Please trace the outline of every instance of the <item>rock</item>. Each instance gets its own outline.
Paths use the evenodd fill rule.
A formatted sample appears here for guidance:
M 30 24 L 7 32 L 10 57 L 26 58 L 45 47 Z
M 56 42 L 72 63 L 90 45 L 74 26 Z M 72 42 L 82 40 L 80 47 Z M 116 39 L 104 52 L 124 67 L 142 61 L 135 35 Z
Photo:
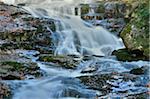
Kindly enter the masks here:
M 119 18 L 123 17 L 122 18 L 125 16 L 126 8 L 126 4 L 123 2 L 116 2 L 118 1 L 114 2 L 115 1 L 111 2 L 113 1 L 109 2 L 109 1 L 104 4 L 105 12 L 105 18 L 116 18 L 121 17 Z
M 149 94 L 147 93 L 143 93 L 139 94 L 127 96 L 128 99 L 148 99 L 149 98 Z
M 99 68 L 97 68 L 94 66 L 90 66 L 85 68 L 80 72 L 83 73 L 90 73 L 94 72 Z
M 110 87 L 107 83 L 107 79 L 108 80 L 112 78 L 111 75 L 107 74 L 101 74 L 99 75 L 86 76 L 76 77 L 78 78 L 82 81 L 80 82 L 84 84 L 87 86 L 91 89 L 100 90 L 98 91 L 103 91 L 103 93 L 108 93 L 106 92 L 110 91 Z
M 54 21 L 56 20 L 44 18 L 36 18 L 32 17 L 29 13 L 25 12 L 21 7 L 10 6 L 12 5 L 1 4 L 0 7 L 0 11 L 1 15 L 0 20 L 1 25 L 0 26 L 0 40 L 7 40 L 7 42 L 2 44 L 0 44 L 0 49 L 25 49 L 29 50 L 36 49 L 38 45 L 39 46 L 42 48 L 43 47 L 47 47 L 48 44 L 50 46 L 53 45 L 51 39 L 52 39 L 51 35 L 52 31 L 56 31 Z
M 133 50 L 131 51 L 127 49 L 121 49 L 113 51 L 112 55 L 115 55 L 119 61 L 133 61 L 144 60 L 148 60 L 146 56 L 142 54 L 144 53 L 143 52 L 138 50 L 133 51 L 135 50 Z
M 63 97 L 71 97 L 82 98 L 80 97 L 84 98 L 82 97 L 86 98 L 86 95 L 85 95 L 78 91 L 74 89 L 72 89 L 68 88 L 70 89 L 65 89 L 62 94 Z
M 103 95 L 109 94 L 110 93 L 116 91 L 119 93 L 125 92 L 128 91 L 134 87 L 132 86 L 131 88 L 131 86 L 134 82 L 136 78 L 137 77 L 131 74 L 125 73 L 111 73 L 109 74 L 100 74 L 90 75 L 77 77 L 79 80 L 80 78 L 81 83 L 82 83 L 88 87 L 90 89 L 98 90 L 102 92 Z M 126 87 L 126 88 L 123 87 L 127 86 Z
M 43 75 L 36 63 L 21 63 L 13 61 L 2 61 L 4 62 L 0 62 L 0 79 L 5 80 L 21 80 L 26 79 L 27 74 L 28 75 L 31 75 L 35 77 L 36 78 L 41 77 Z
M 54 63 L 65 68 L 70 69 L 75 69 L 80 62 L 80 60 L 77 60 L 70 56 L 57 56 L 45 54 L 44 55 L 40 55 L 39 57 L 39 61 L 49 62 Z
M 143 66 L 140 68 L 135 68 L 130 71 L 131 74 L 140 75 L 144 74 L 148 74 L 149 72 L 149 67 L 147 66 Z
M 0 83 L 0 99 L 9 99 L 11 95 L 11 92 L 9 86 L 8 86 L 5 84 L 1 82 Z
M 121 38 L 122 38 L 125 45 L 127 49 L 130 53 L 134 53 L 136 55 L 133 60 L 140 60 L 142 59 L 138 57 L 140 56 L 142 57 L 146 57 L 142 60 L 149 60 L 150 54 L 149 55 L 150 50 L 149 45 L 149 24 L 148 26 L 149 19 L 148 0 L 143 1 L 139 2 L 139 4 L 132 13 L 132 18 L 129 23 L 128 23 L 120 34 Z M 127 57 L 126 55 L 123 57 Z M 137 56 L 137 59 L 136 58 Z

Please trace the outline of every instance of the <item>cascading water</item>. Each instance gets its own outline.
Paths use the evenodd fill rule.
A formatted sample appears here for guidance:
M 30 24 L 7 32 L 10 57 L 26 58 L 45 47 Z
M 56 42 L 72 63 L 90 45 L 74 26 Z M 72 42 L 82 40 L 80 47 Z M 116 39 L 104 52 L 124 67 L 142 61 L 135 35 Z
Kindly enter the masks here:
M 79 97 L 87 99 L 95 99 L 95 97 L 101 95 L 101 91 L 93 90 L 82 84 L 77 77 L 85 76 L 88 75 L 88 76 L 98 74 L 114 73 L 119 71 L 119 73 L 126 72 L 130 71 L 134 66 L 138 66 L 147 65 L 150 63 L 141 61 L 137 62 L 120 62 L 115 59 L 111 57 L 101 57 L 103 58 L 97 57 L 87 56 L 87 61 L 82 60 L 82 56 L 78 59 L 83 61 L 81 61 L 77 69 L 73 70 L 61 68 L 55 64 L 49 64 L 36 61 L 37 57 L 32 51 L 24 51 L 22 52 L 17 52 L 22 54 L 26 57 L 31 58 L 33 62 L 36 62 L 41 69 L 46 72 L 47 76 L 42 78 L 32 80 L 18 81 L 8 81 L 9 84 L 15 85 L 13 99 L 72 99 L 72 97 Z M 23 7 L 35 17 L 41 17 L 52 18 L 58 20 L 55 22 L 56 28 L 56 33 L 52 33 L 59 35 L 58 42 L 57 40 L 56 46 L 55 55 L 62 54 L 74 54 L 81 55 L 87 54 L 94 55 L 110 55 L 112 51 L 123 46 L 122 42 L 116 37 L 103 28 L 101 27 L 95 27 L 90 24 L 83 21 L 79 16 L 75 16 L 73 11 L 76 6 L 81 3 L 91 3 L 93 0 L 2 0 L 6 3 L 11 4 L 15 4 L 24 3 L 27 5 Z M 144 92 L 141 91 L 143 87 L 134 86 L 134 82 L 130 81 L 126 82 L 122 81 L 122 76 L 115 76 L 115 80 L 106 82 L 113 86 L 113 91 L 120 93 L 129 91 L 129 93 Z M 80 72 L 89 70 L 89 67 L 96 71 L 92 73 L 82 73 Z M 139 81 L 142 81 L 136 83 L 141 83 L 145 77 L 141 77 Z M 113 93 L 109 95 L 114 97 L 114 93 Z M 118 96 L 122 98 L 122 93 Z M 99 81 L 103 83 L 105 81 Z M 102 87 L 107 87 L 106 85 Z
M 81 3 L 89 3 L 92 1 L 90 0 L 45 0 L 43 2 L 39 0 L 35 1 L 35 0 L 18 0 L 14 1 L 15 4 L 22 3 L 26 3 L 29 5 L 24 7 L 27 10 L 34 16 L 37 17 L 50 17 L 56 19 L 56 20 L 59 19 L 60 21 L 59 26 L 57 23 L 56 25 L 57 29 L 56 32 L 60 35 L 61 39 L 58 42 L 58 44 L 56 48 L 55 55 L 60 54 L 64 55 L 65 54 L 78 54 L 82 55 L 86 54 L 95 55 L 99 55 L 103 56 L 110 55 L 113 50 L 123 47 L 123 45 L 119 39 L 113 35 L 103 28 L 101 27 L 97 27 L 97 28 L 91 25 L 89 25 L 80 18 L 80 16 L 75 16 L 74 14 L 74 10 L 75 6 L 77 6 Z M 40 10 L 38 9 L 42 9 L 45 11 L 43 12 Z M 7 2 L 8 2 L 8 0 L 4 0 Z

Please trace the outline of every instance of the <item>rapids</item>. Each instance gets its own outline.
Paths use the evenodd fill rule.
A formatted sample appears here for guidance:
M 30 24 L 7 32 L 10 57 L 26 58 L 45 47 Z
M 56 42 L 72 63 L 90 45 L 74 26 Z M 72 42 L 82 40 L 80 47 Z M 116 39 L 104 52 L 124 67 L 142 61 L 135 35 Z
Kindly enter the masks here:
M 90 89 L 86 86 L 80 83 L 79 79 L 77 77 L 94 75 L 94 73 L 81 73 L 84 69 L 89 67 L 98 64 L 97 74 L 104 74 L 113 72 L 117 72 L 121 73 L 124 72 L 128 72 L 136 66 L 140 67 L 144 65 L 148 65 L 150 63 L 145 61 L 129 62 L 118 62 L 114 56 L 110 56 L 112 51 L 124 47 L 123 43 L 120 39 L 109 32 L 105 29 L 99 26 L 99 27 L 92 26 L 92 25 L 81 20 L 80 16 L 74 16 L 74 8 L 81 3 L 91 3 L 93 0 L 1 0 L 6 3 L 16 5 L 22 3 L 27 4 L 23 8 L 30 13 L 35 17 L 53 18 L 53 19 L 57 20 L 55 24 L 56 26 L 56 32 L 53 32 L 60 36 L 56 44 L 55 55 L 63 55 L 74 54 L 80 56 L 79 60 L 82 60 L 82 56 L 87 55 L 93 58 L 87 61 L 81 61 L 77 69 L 73 70 L 61 68 L 51 64 L 45 64 L 47 63 L 37 61 L 38 57 L 37 58 L 34 51 L 19 51 L 17 52 L 33 60 L 33 62 L 37 62 L 38 66 L 45 72 L 46 72 L 46 76 L 41 78 L 32 80 L 17 81 L 5 81 L 13 86 L 13 99 L 76 99 L 80 97 L 84 99 L 95 99 L 95 97 L 102 95 L 101 91 Z M 148 90 L 144 87 L 139 87 L 134 85 L 135 82 L 129 81 L 128 82 L 122 81 L 122 77 L 118 76 L 118 80 L 106 82 L 118 87 L 112 87 L 112 93 L 106 95 L 102 98 L 120 98 L 137 93 L 142 93 Z M 141 83 L 146 77 L 141 76 L 136 83 Z M 127 94 L 120 93 L 124 90 L 128 92 Z M 91 55 L 105 56 L 103 57 L 95 57 Z M 119 94 L 114 94 L 113 92 L 117 93 Z
M 6 3 L 13 4 L 25 3 L 27 5 L 23 8 L 25 9 L 35 17 L 43 17 L 56 19 L 60 22 L 54 24 L 56 24 L 56 34 L 57 32 L 60 38 L 56 47 L 55 55 L 62 55 L 66 54 L 66 55 L 70 54 L 85 55 L 96 55 L 107 56 L 112 54 L 110 53 L 114 50 L 124 47 L 122 42 L 119 38 L 108 32 L 108 31 L 101 27 L 95 27 L 83 21 L 80 17 L 81 16 L 75 16 L 74 14 L 75 12 L 74 11 L 75 7 L 79 5 L 81 3 L 90 3 L 93 1 L 89 0 L 44 0 L 45 1 L 37 0 L 16 0 L 9 2 L 9 0 L 5 0 Z

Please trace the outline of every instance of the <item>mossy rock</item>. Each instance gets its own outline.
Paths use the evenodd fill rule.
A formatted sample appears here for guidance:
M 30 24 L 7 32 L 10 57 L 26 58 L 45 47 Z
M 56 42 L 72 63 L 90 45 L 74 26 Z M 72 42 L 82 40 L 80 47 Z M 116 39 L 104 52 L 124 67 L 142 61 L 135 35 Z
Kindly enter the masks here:
M 137 67 L 130 70 L 130 73 L 136 75 L 149 75 L 149 73 L 150 67 L 147 65 L 145 65 L 141 67 Z
M 20 7 L 3 4 L 1 4 L 0 10 L 4 10 L 4 14 L 2 11 L 3 15 L 2 13 L 2 18 L 3 16 L 11 20 L 13 20 L 8 22 L 5 19 L 3 23 L 2 21 L 2 29 L 0 33 L 0 39 L 5 40 L 8 42 L 12 42 L 10 44 L 6 44 L 0 45 L 0 49 L 20 49 L 35 50 L 33 49 L 37 46 L 44 46 L 44 47 L 48 45 L 53 45 L 51 39 L 52 41 L 51 33 L 56 30 L 55 24 L 55 20 L 54 19 L 46 18 L 35 18 L 26 12 L 25 13 L 21 7 Z M 10 28 L 6 28 L 4 27 L 9 27 L 9 24 L 15 24 Z M 9 15 L 5 16 L 5 14 L 6 13 Z M 17 26 L 18 28 L 15 27 Z M 8 24 L 5 24 L 6 23 Z M 3 25 L 4 24 L 6 25 Z
M 65 68 L 70 69 L 75 69 L 79 63 L 79 61 L 73 59 L 75 58 L 68 56 L 59 56 L 49 55 L 45 54 L 47 55 L 40 55 L 39 60 L 39 61 L 50 62 L 54 63 Z
M 128 51 L 140 50 L 146 58 L 145 57 L 146 61 L 149 57 L 150 59 L 150 54 L 149 41 L 150 43 L 149 36 L 149 11 L 148 0 L 143 0 L 142 2 L 141 0 L 137 8 L 134 10 L 132 14 L 132 18 L 128 24 L 127 22 L 127 24 L 123 30 L 120 34 L 121 38 L 122 38 L 125 45 Z M 132 57 L 128 57 L 130 58 L 129 61 L 131 58 L 136 61 L 136 59 Z M 137 57 L 137 61 L 138 60 L 141 58 Z M 119 57 L 123 59 L 123 57 L 119 56 Z M 142 59 L 143 61 L 143 58 Z
M 21 63 L 14 61 L 2 61 L 4 62 L 0 62 L 0 79 L 5 80 L 21 80 L 26 79 L 26 76 L 31 75 L 35 77 L 36 78 L 41 77 L 43 74 L 40 69 L 37 65 L 36 63 Z
M 142 54 L 144 53 L 138 50 L 132 51 L 131 51 L 127 49 L 120 49 L 118 50 L 113 52 L 112 55 L 115 55 L 119 61 L 132 61 L 145 60 L 150 60 L 145 56 Z

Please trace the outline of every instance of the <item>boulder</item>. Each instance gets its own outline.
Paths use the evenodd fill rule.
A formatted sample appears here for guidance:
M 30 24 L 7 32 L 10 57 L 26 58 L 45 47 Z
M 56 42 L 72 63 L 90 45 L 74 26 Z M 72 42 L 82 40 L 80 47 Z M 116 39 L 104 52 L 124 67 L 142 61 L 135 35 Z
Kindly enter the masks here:
M 130 71 L 131 74 L 139 75 L 148 74 L 149 72 L 149 66 L 143 66 L 139 68 L 135 68 Z
M 0 20 L 1 25 L 0 26 L 0 39 L 3 40 L 7 41 L 7 43 L 0 44 L 0 48 L 3 49 L 3 48 L 7 49 L 20 49 L 18 48 L 27 49 L 35 49 L 37 46 L 44 47 L 48 45 L 50 46 L 53 45 L 51 41 L 51 34 L 54 30 L 55 32 L 55 26 L 54 21 L 56 20 L 44 18 L 35 18 L 33 17 L 28 13 L 23 10 L 24 9 L 20 7 L 10 6 L 12 5 L 1 4 L 0 7 L 0 11 L 1 15 Z
M 126 48 L 126 55 L 123 50 L 120 50 L 118 51 L 117 58 L 119 58 L 119 60 L 124 58 L 127 57 L 135 57 L 131 59 L 130 60 L 134 59 L 133 60 L 133 61 L 136 60 L 149 60 L 150 58 L 150 53 L 149 55 L 150 50 L 149 45 L 149 22 L 148 24 L 149 20 L 149 11 L 148 0 L 144 0 L 146 1 L 141 1 L 137 7 L 136 7 L 132 13 L 132 17 L 129 23 L 127 23 L 127 24 L 123 30 L 120 34 L 121 38 L 122 38 Z M 123 55 L 122 58 L 120 58 L 121 54 L 121 51 L 123 52 L 122 55 Z M 125 59 L 124 60 L 128 60 L 127 58 Z M 138 57 L 142 57 L 142 59 L 140 58 Z
M 36 63 L 21 63 L 14 61 L 2 61 L 4 62 L 0 62 L 0 79 L 5 80 L 21 80 L 26 79 L 27 76 L 31 76 L 31 75 L 35 78 L 41 77 L 43 75 L 40 69 L 37 65 Z
M 134 61 L 143 60 L 147 60 L 148 61 L 147 57 L 143 55 L 143 52 L 139 50 L 132 50 L 132 51 L 125 48 L 126 49 L 121 49 L 113 51 L 112 55 L 115 55 L 119 61 Z

